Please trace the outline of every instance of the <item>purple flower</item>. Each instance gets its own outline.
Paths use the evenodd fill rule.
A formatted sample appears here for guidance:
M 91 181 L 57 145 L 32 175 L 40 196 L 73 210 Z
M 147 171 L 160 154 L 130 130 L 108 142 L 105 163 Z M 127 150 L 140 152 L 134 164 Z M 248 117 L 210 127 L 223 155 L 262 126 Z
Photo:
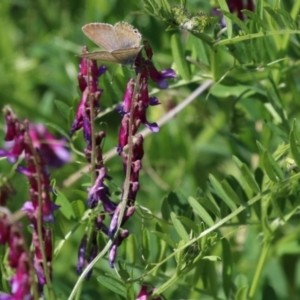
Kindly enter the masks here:
M 25 145 L 24 143 L 24 139 L 23 135 L 20 135 L 15 137 L 14 145 L 13 146 L 10 150 L 0 149 L 0 157 L 7 157 L 8 162 L 13 164 L 13 163 L 17 162 L 17 161 L 19 157 L 22 153 L 24 149 Z
M 97 178 L 94 184 L 90 189 L 88 195 L 88 199 L 87 203 L 90 208 L 92 208 L 96 207 L 99 201 L 103 201 L 102 202 L 105 212 L 111 214 L 115 211 L 117 206 L 108 196 L 108 188 L 107 188 L 104 183 L 104 179 L 108 176 L 106 176 L 106 170 L 103 166 L 99 171 L 98 177 Z
M 29 134 L 32 140 L 33 145 L 40 150 L 42 155 L 45 160 L 47 165 L 51 167 L 55 167 L 58 168 L 71 161 L 71 155 L 70 151 L 66 148 L 67 144 L 66 139 L 58 139 L 48 131 L 46 127 L 42 124 L 30 124 L 29 130 Z
M 131 104 L 133 93 L 135 82 L 133 78 L 132 78 L 128 81 L 127 86 L 127 87 L 125 91 L 122 104 L 121 104 L 116 107 L 116 111 L 120 113 L 123 117 L 126 113 L 129 113 L 130 111 Z
M 21 300 L 26 299 L 30 300 L 33 299 L 30 292 L 31 290 L 31 274 L 30 265 L 28 260 L 29 258 L 25 249 L 24 240 L 23 236 L 21 235 L 20 228 L 15 224 L 9 224 L 8 220 L 7 215 L 0 213 L 0 244 L 8 244 L 9 248 L 8 256 L 9 266 L 13 269 L 15 269 L 15 273 L 10 280 L 11 288 L 11 295 L 4 293 L 0 293 L 0 300 Z
M 58 168 L 71 160 L 71 156 L 70 151 L 66 147 L 67 144 L 65 139 L 58 139 L 53 135 L 49 132 L 45 126 L 41 124 L 34 124 L 30 123 L 28 133 L 29 134 L 33 147 L 39 149 L 48 166 Z M 0 156 L 7 156 L 7 160 L 11 163 L 15 163 L 21 155 L 25 149 L 24 136 L 24 130 L 23 126 L 12 117 L 13 116 L 10 110 L 6 116 L 5 115 L 7 127 L 6 141 L 14 141 L 10 143 L 11 147 L 11 150 L 0 149 Z M 14 119 L 15 124 L 12 124 Z
M 140 121 L 143 124 L 150 130 L 153 132 L 157 132 L 159 131 L 159 127 L 158 127 L 157 123 L 153 122 L 153 123 L 148 122 L 146 118 L 146 108 L 148 108 L 144 105 L 143 101 L 139 101 L 136 106 L 136 108 L 134 112 L 136 119 Z
M 73 135 L 75 131 L 79 130 L 83 125 L 83 120 L 84 116 L 90 119 L 90 101 L 92 101 L 95 108 L 99 106 L 99 100 L 103 90 L 98 88 L 98 78 L 106 72 L 107 69 L 108 68 L 102 65 L 98 69 L 96 60 L 91 60 L 82 58 L 80 64 L 80 70 L 78 74 L 78 84 L 80 89 L 82 93 L 82 98 L 78 106 L 75 120 L 74 120 L 70 131 L 70 135 Z M 86 53 L 88 49 L 85 45 L 81 53 Z M 99 110 L 94 109 L 94 116 L 98 115 Z
M 33 265 L 37 276 L 39 293 L 41 294 L 46 281 L 45 271 L 48 273 L 51 281 L 52 266 L 52 236 L 50 228 L 44 226 L 44 222 L 54 222 L 53 211 L 59 208 L 53 203 L 50 195 L 52 191 L 49 175 L 44 158 L 56 156 L 52 153 L 58 153 L 59 159 L 50 159 L 55 166 L 59 165 L 69 156 L 61 146 L 63 145 L 57 145 L 57 140 L 47 131 L 43 125 L 30 125 L 28 119 L 20 123 L 11 110 L 7 108 L 3 110 L 9 128 L 13 128 L 12 122 L 14 122 L 14 129 L 9 129 L 9 136 L 8 140 L 14 140 L 14 144 L 12 149 L 8 151 L 9 159 L 13 156 L 15 161 L 24 151 L 24 156 L 25 166 L 21 165 L 17 166 L 16 171 L 26 176 L 30 187 L 29 190 L 30 200 L 24 203 L 23 210 L 27 212 L 27 216 L 31 224 L 30 225 L 33 230 L 32 235 L 32 242 L 34 246 L 33 262 L 29 265 Z M 23 239 L 16 227 L 11 227 L 7 243 L 9 244 L 9 262 L 11 267 L 16 269 L 15 275 L 11 280 L 13 299 L 31 299 L 30 292 L 31 286 L 29 282 L 26 278 L 30 278 L 33 270 L 29 270 L 28 264 L 28 260 L 31 256 L 27 257 L 27 253 L 24 249 Z M 6 240 L 6 230 L 1 235 L 1 240 Z M 46 264 L 44 266 L 42 252 L 45 253 Z M 23 251 L 27 260 L 22 261 Z M 64 141 L 60 141 L 60 144 L 66 143 Z M 44 251 L 40 250 L 43 246 Z M 37 225 L 40 221 L 40 226 Z
M 155 67 L 152 62 L 148 60 L 149 61 L 146 61 L 150 77 L 153 81 L 157 83 L 157 84 L 160 89 L 164 89 L 168 88 L 168 82 L 165 80 L 167 79 L 174 78 L 178 77 L 173 69 L 167 69 L 159 72 Z
M 126 239 L 129 235 L 129 231 L 127 230 L 122 230 L 120 234 L 118 236 L 114 241 L 111 247 L 109 254 L 109 263 L 111 268 L 114 268 L 114 264 L 116 256 L 117 250 L 118 247 L 120 246 L 124 239 Z
M 78 255 L 77 268 L 77 274 L 81 274 L 83 270 L 83 268 L 85 264 L 85 257 L 87 245 L 87 235 L 85 234 L 82 238 L 78 251 Z
M 136 299 L 134 300 L 146 300 L 151 297 L 154 292 L 155 292 L 156 288 L 151 289 L 148 293 L 147 291 L 147 287 L 146 285 L 142 285 L 141 289 Z M 162 298 L 158 296 L 159 297 L 151 298 L 151 299 L 155 300 L 159 300 Z

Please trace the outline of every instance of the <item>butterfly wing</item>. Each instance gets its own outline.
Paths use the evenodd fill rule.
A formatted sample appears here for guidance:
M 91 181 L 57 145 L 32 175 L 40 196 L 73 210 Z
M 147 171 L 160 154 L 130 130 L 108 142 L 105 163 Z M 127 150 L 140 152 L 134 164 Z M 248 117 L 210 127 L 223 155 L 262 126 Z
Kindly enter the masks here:
M 78 55 L 79 57 L 84 58 L 95 60 L 98 60 L 110 62 L 120 63 L 117 58 L 118 57 L 113 56 L 113 55 L 111 52 L 107 51 L 96 51 L 92 52 L 85 53 Z
M 116 60 L 119 64 L 126 65 L 132 65 L 134 62 L 139 52 L 141 51 L 142 47 L 141 45 L 140 47 L 138 47 L 128 48 L 115 50 L 111 52 L 112 55 Z
M 140 45 L 141 39 L 142 37 L 139 31 L 131 25 L 126 22 L 119 22 L 114 25 L 115 36 L 116 36 L 118 41 L 119 47 L 118 49 L 132 48 L 139 47 Z
M 114 26 L 104 23 L 91 23 L 82 27 L 82 30 L 87 37 L 100 47 L 106 50 L 110 51 L 122 48 L 119 43 L 118 38 L 115 33 L 115 31 Z

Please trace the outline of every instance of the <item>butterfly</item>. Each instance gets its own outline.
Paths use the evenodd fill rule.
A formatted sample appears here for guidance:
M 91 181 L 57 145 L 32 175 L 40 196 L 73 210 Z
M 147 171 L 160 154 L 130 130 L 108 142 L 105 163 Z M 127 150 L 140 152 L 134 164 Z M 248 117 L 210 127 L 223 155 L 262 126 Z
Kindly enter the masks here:
M 102 50 L 80 54 L 79 57 L 95 60 L 100 60 L 110 62 L 114 62 L 123 65 L 132 65 L 143 46 L 140 45 L 141 39 L 142 37 L 139 31 L 131 25 L 126 22 L 122 21 L 117 23 L 113 25 L 105 23 L 91 23 L 81 27 L 85 35 L 96 44 L 104 50 Z

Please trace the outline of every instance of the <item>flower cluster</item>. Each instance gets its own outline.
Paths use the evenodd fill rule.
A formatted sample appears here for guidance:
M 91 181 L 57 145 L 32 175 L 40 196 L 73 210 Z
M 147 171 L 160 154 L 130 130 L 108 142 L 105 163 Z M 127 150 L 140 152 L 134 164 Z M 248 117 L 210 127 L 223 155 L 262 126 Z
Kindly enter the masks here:
M 28 134 L 34 147 L 35 148 L 39 149 L 47 165 L 47 166 L 57 168 L 62 166 L 71 160 L 71 156 L 70 152 L 66 147 L 66 141 L 63 139 L 58 139 L 49 132 L 43 124 L 37 124 L 29 123 Z M 10 150 L 0 149 L 0 157 L 7 157 L 8 162 L 15 163 L 24 150 L 24 138 L 22 132 L 18 131 L 18 121 L 14 115 L 9 108 L 5 108 L 4 111 L 7 126 L 7 130 L 5 138 L 8 147 L 11 147 Z
M 117 107 L 117 111 L 122 115 L 121 125 L 119 133 L 119 141 L 117 150 L 123 161 L 124 173 L 126 173 L 128 161 L 128 154 L 124 149 L 129 143 L 129 126 L 131 126 L 131 133 L 133 137 L 132 154 L 129 181 L 130 181 L 125 213 L 121 222 L 121 227 L 135 211 L 134 204 L 139 187 L 139 172 L 142 166 L 142 159 L 144 154 L 143 143 L 143 135 L 136 135 L 141 124 L 145 125 L 153 132 L 158 132 L 159 128 L 157 124 L 148 122 L 146 118 L 146 112 L 149 106 L 159 105 L 159 100 L 155 97 L 149 97 L 148 86 L 149 78 L 157 84 L 159 88 L 164 89 L 168 87 L 167 79 L 176 77 L 176 73 L 171 69 L 164 70 L 159 72 L 155 67 L 152 61 L 153 52 L 151 47 L 147 41 L 144 41 L 144 50 L 146 54 L 146 59 L 142 55 L 141 51 L 135 61 L 135 69 L 137 76 L 137 82 L 132 78 L 128 81 L 122 104 Z M 117 230 L 117 225 L 123 203 L 121 201 L 114 213 L 111 220 L 108 233 L 111 239 Z M 128 232 L 122 230 L 115 242 L 119 242 L 128 236 Z M 109 255 L 110 266 L 113 266 L 116 254 L 115 251 Z
M 87 203 L 90 208 L 96 208 L 100 202 L 104 211 L 102 211 L 94 218 L 95 230 L 101 231 L 114 241 L 110 249 L 109 256 L 109 264 L 113 268 L 118 247 L 129 234 L 128 230 L 122 229 L 114 239 L 122 205 L 122 200 L 118 205 L 110 199 L 110 192 L 104 181 L 110 179 L 103 163 L 101 144 L 105 134 L 104 132 L 97 133 L 93 132 L 93 122 L 99 111 L 99 99 L 104 90 L 98 89 L 98 78 L 106 71 L 106 67 L 100 66 L 98 69 L 96 61 L 82 58 L 78 78 L 79 87 L 82 93 L 82 97 L 77 110 L 76 116 L 71 129 L 71 134 L 83 127 L 83 135 L 87 146 L 85 150 L 85 155 L 88 162 L 95 167 L 91 172 L 95 172 L 95 181 L 91 188 L 89 189 Z M 117 108 L 122 117 L 117 150 L 122 159 L 125 173 L 127 168 L 128 154 L 124 149 L 129 144 L 129 126 L 131 126 L 132 134 L 135 137 L 133 141 L 131 166 L 130 175 L 130 186 L 124 215 L 121 222 L 121 227 L 135 211 L 134 204 L 137 192 L 139 189 L 139 172 L 142 166 L 141 161 L 144 155 L 142 135 L 136 135 L 139 126 L 143 124 L 149 128 L 152 132 L 156 132 L 160 129 L 157 124 L 148 122 L 146 118 L 146 111 L 148 107 L 159 104 L 157 97 L 149 97 L 148 88 L 148 82 L 149 78 L 157 84 L 159 88 L 164 89 L 168 87 L 167 79 L 176 77 L 175 73 L 171 68 L 160 72 L 155 67 L 151 59 L 153 54 L 152 50 L 148 42 L 144 41 L 144 48 L 147 58 L 144 58 L 140 52 L 135 61 L 135 69 L 138 79 L 137 83 L 132 77 L 128 82 L 126 90 L 124 94 L 123 101 Z M 77 273 L 81 273 L 83 269 L 91 260 L 95 255 L 98 246 L 95 243 L 96 235 L 95 231 L 88 235 L 84 235 L 78 253 Z M 108 227 L 104 222 L 106 215 L 109 215 L 111 219 Z M 91 152 L 93 152 L 95 160 L 93 162 Z M 87 49 L 85 46 L 82 53 L 86 53 Z M 133 112 L 131 117 L 130 111 Z
M 30 125 L 28 121 L 20 122 L 12 111 L 8 108 L 4 108 L 3 111 L 7 126 L 7 132 L 5 138 L 6 141 L 14 141 L 14 146 L 10 151 L 0 150 L 1 155 L 8 155 L 8 162 L 16 162 L 23 153 L 25 158 L 25 165 L 18 165 L 16 171 L 26 176 L 29 184 L 29 189 L 30 201 L 25 202 L 22 209 L 26 213 L 32 228 L 32 243 L 34 247 L 33 260 L 33 265 L 37 275 L 38 285 L 38 290 L 42 295 L 43 286 L 51 280 L 52 268 L 51 270 L 52 254 L 52 237 L 51 230 L 46 223 L 53 222 L 53 212 L 59 207 L 52 202 L 50 194 L 52 190 L 50 184 L 50 180 L 46 165 L 40 150 L 34 147 L 34 142 L 30 135 Z M 9 230 L 9 234 L 14 234 L 15 230 Z M 24 262 L 22 260 L 22 270 L 25 270 Z M 8 238 L 8 242 L 14 236 Z M 13 286 L 12 293 L 15 291 Z M 10 248 L 13 245 L 9 244 Z M 14 277 L 15 279 L 20 277 Z
M 98 252 L 98 246 L 96 242 L 97 231 L 100 230 L 106 234 L 108 233 L 108 228 L 102 222 L 105 218 L 105 214 L 113 214 L 117 206 L 109 197 L 109 191 L 104 182 L 109 177 L 103 163 L 102 148 L 102 142 L 105 137 L 105 131 L 94 132 L 93 127 L 93 123 L 95 118 L 100 111 L 99 106 L 100 97 L 104 90 L 98 88 L 98 79 L 108 69 L 103 65 L 98 68 L 96 61 L 83 58 L 80 63 L 80 71 L 78 75 L 78 85 L 82 93 L 82 97 L 77 109 L 76 116 L 71 128 L 70 133 L 72 135 L 81 128 L 83 129 L 83 135 L 86 145 L 84 150 L 85 156 L 88 162 L 94 168 L 90 170 L 94 173 L 96 179 L 93 186 L 89 190 L 87 200 L 87 204 L 91 209 L 96 207 L 101 200 L 103 206 L 104 212 L 100 212 L 101 217 L 95 217 L 95 230 L 90 231 L 89 235 L 85 234 L 81 241 L 78 252 L 77 273 L 82 273 L 84 267 L 92 261 Z M 84 47 L 82 53 L 87 52 L 87 47 Z M 91 275 L 91 271 L 87 275 L 88 279 Z
M 0 245 L 8 244 L 9 250 L 8 254 L 9 262 L 10 267 L 15 270 L 15 275 L 10 279 L 10 283 L 12 287 L 12 295 L 0 292 L 0 300 L 28 299 L 33 299 L 31 292 L 31 288 L 33 281 L 32 275 L 31 268 L 27 251 L 26 252 L 25 242 L 20 229 L 16 224 L 10 224 L 9 219 L 9 215 L 3 212 L 0 212 Z

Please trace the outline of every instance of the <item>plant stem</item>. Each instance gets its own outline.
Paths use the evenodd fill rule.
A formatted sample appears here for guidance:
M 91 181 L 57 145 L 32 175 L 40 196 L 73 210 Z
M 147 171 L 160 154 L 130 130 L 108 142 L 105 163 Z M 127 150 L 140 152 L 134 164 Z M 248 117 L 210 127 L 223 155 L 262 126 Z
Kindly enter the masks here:
M 253 299 L 256 293 L 263 269 L 265 262 L 267 258 L 268 252 L 271 244 L 271 240 L 267 239 L 264 242 L 261 252 L 260 256 L 256 269 L 256 271 L 249 290 L 248 299 Z

